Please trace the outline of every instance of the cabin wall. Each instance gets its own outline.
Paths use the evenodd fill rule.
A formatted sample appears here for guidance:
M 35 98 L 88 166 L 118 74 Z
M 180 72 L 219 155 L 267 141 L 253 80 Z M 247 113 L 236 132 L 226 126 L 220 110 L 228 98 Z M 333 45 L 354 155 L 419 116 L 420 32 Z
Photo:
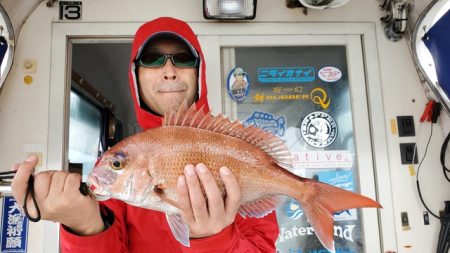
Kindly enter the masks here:
M 345 7 L 324 11 L 309 10 L 308 15 L 304 15 L 301 9 L 288 9 L 285 5 L 285 1 L 258 0 L 256 20 L 250 22 L 370 22 L 376 25 L 377 44 L 383 95 L 384 118 L 372 119 L 372 121 L 384 121 L 387 139 L 388 149 L 395 223 L 390 225 L 396 230 L 397 249 L 394 244 L 386 246 L 383 250 L 394 250 L 398 252 L 431 252 L 435 250 L 440 225 L 438 221 L 430 216 L 431 225 L 424 225 L 422 214 L 424 210 L 419 200 L 415 185 L 415 177 L 411 176 L 407 166 L 401 165 L 399 143 L 418 142 L 418 153 L 422 158 L 430 129 L 429 124 L 420 124 L 419 120 L 427 100 L 414 66 L 406 41 L 392 42 L 385 38 L 379 18 L 385 14 L 378 9 L 379 2 L 372 0 L 352 0 Z M 48 9 L 45 2 L 40 4 L 23 26 L 17 42 L 14 63 L 0 96 L 0 169 L 7 170 L 15 163 L 24 159 L 29 152 L 42 153 L 42 164 L 37 170 L 50 170 L 59 169 L 47 165 L 47 141 L 49 137 L 49 116 L 50 78 L 53 66 L 51 60 L 52 36 L 53 22 L 58 21 L 58 5 Z M 83 5 L 82 20 L 73 22 L 143 22 L 161 16 L 171 16 L 191 22 L 212 22 L 204 20 L 202 12 L 202 1 L 168 0 L 153 1 L 143 0 L 126 1 L 114 0 L 84 0 Z M 420 176 L 422 195 L 433 212 L 443 208 L 443 201 L 450 198 L 450 187 L 443 177 L 439 159 L 439 153 L 444 137 L 442 129 L 448 130 L 440 122 L 435 126 L 426 159 L 422 165 Z M 400 115 L 414 115 L 417 137 L 399 137 L 391 132 L 390 121 Z M 30 224 L 28 253 L 43 252 L 44 223 Z M 37 63 L 36 73 L 26 74 L 23 65 L 26 59 L 35 59 Z M 408 212 L 410 225 L 410 230 L 403 230 L 400 218 L 400 212 Z M 24 79 L 27 74 L 33 78 L 32 84 L 25 84 Z M 220 84 L 220 77 L 217 77 L 216 85 Z
M 408 26 L 411 31 L 415 30 L 414 29 L 414 27 L 420 16 L 420 15 L 427 7 L 429 5 L 433 2 L 436 2 L 432 0 L 420 0 L 422 1 L 416 0 L 418 1 L 412 1 L 413 3 L 413 7 L 410 12 L 410 15 L 408 21 Z

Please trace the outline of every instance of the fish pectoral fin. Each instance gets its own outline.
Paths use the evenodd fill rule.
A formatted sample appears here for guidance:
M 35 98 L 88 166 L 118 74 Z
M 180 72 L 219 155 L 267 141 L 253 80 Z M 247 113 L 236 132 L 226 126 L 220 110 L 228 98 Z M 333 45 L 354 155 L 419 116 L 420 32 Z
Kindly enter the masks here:
M 189 236 L 189 229 L 188 225 L 184 222 L 180 214 L 167 214 L 166 212 L 166 218 L 172 233 L 177 241 L 178 241 L 183 245 L 187 247 L 191 246 L 190 245 Z
M 239 211 L 238 209 L 239 214 L 243 217 L 254 217 L 259 218 L 263 217 L 272 212 L 280 205 L 285 202 L 287 196 L 283 195 L 269 195 L 271 196 L 264 197 L 251 202 L 248 202 L 240 206 Z
M 161 183 L 156 185 L 155 185 L 153 189 L 154 192 L 159 194 L 163 194 L 165 189 L 167 189 L 167 186 L 165 184 Z
M 180 210 L 181 210 L 181 208 L 177 202 L 173 200 L 166 196 L 165 192 L 164 191 L 167 187 L 164 185 L 156 185 L 153 190 L 157 195 L 160 199 L 162 201 L 166 202 L 171 205 Z

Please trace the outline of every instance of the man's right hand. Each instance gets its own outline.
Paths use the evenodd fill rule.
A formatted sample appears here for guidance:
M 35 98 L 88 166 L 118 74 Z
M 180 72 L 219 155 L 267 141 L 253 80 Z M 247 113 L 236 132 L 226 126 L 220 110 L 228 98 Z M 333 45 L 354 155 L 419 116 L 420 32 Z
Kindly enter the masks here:
M 99 205 L 97 201 L 91 197 L 82 195 L 79 190 L 82 177 L 78 174 L 61 171 L 45 171 L 36 175 L 34 184 L 35 198 L 41 214 L 42 219 L 61 223 L 71 229 L 74 234 L 81 235 L 93 235 L 104 231 L 104 224 L 100 214 Z M 13 196 L 22 208 L 24 205 L 24 199 L 27 192 L 28 185 L 28 181 L 37 163 L 37 157 L 33 155 L 27 158 L 24 162 L 16 164 L 12 169 L 17 171 L 11 184 Z M 36 217 L 37 213 L 30 194 L 27 199 L 27 210 L 30 216 Z

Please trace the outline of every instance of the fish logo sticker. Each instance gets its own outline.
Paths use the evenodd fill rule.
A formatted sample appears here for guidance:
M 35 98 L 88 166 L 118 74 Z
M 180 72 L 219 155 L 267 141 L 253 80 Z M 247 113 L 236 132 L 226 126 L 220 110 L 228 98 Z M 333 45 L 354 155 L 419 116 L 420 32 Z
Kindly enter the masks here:
M 279 118 L 275 118 L 274 115 L 267 113 L 258 111 L 254 111 L 252 115 L 243 122 L 243 125 L 247 127 L 248 126 L 254 126 L 258 128 L 260 128 L 268 132 L 281 137 L 284 136 L 285 130 L 285 126 L 286 122 L 285 117 L 281 116 Z
M 317 148 L 323 148 L 328 146 L 332 144 L 336 138 L 338 133 L 337 124 L 335 120 L 328 114 L 324 112 L 312 112 L 306 116 L 303 120 L 301 124 L 301 134 L 304 140 L 310 145 Z
M 319 70 L 318 75 L 320 79 L 326 82 L 335 82 L 341 79 L 342 75 L 342 73 L 338 68 L 330 66 L 326 66 L 328 67 L 323 67 L 323 68 Z
M 285 209 L 285 213 L 288 218 L 292 220 L 296 220 L 302 217 L 304 213 L 303 209 L 301 207 L 300 203 L 293 199 L 290 199 Z
M 227 83 L 227 89 L 230 96 L 234 101 L 241 102 L 245 100 L 245 99 L 248 95 L 250 84 L 250 82 L 246 72 L 241 68 L 237 67 L 230 71 L 230 72 L 228 76 Z

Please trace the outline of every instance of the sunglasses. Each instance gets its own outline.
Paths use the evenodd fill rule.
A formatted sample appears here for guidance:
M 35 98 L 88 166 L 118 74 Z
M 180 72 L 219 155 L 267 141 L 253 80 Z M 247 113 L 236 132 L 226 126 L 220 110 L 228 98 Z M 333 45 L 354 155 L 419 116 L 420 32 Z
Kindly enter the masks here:
M 184 68 L 191 68 L 199 66 L 199 59 L 190 53 L 183 52 L 181 53 L 171 54 L 151 53 L 147 53 L 143 55 L 137 59 L 137 64 L 144 67 L 152 68 L 161 67 L 165 65 L 168 59 L 170 59 L 173 65 L 177 67 Z

